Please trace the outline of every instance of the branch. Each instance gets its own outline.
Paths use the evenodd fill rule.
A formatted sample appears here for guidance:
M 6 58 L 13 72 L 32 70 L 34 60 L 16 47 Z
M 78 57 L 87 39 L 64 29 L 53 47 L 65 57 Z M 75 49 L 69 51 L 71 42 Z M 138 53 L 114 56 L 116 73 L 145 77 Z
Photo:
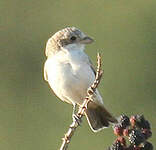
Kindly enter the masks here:
M 91 87 L 88 88 L 86 97 L 85 98 L 83 103 L 79 108 L 78 113 L 76 114 L 78 119 L 77 121 L 75 120 L 74 122 L 74 119 L 71 125 L 70 125 L 68 130 L 63 139 L 61 140 L 63 140 L 60 150 L 67 150 L 67 149 L 72 137 L 78 126 L 80 126 L 81 120 L 84 115 L 84 113 L 87 108 L 87 106 L 88 102 L 92 100 L 92 97 L 95 91 L 101 80 L 101 79 L 103 72 L 101 68 L 101 57 L 99 53 L 97 53 L 97 68 L 95 80 L 91 86 Z

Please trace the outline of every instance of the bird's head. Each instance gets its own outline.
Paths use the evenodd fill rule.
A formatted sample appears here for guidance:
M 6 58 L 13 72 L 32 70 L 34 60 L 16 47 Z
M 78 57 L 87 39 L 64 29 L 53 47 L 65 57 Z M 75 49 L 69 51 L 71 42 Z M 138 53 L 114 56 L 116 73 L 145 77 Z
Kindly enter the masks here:
M 88 44 L 92 43 L 94 40 L 88 36 L 83 33 L 83 32 L 78 29 L 74 27 L 68 27 L 66 28 L 61 30 L 55 33 L 48 41 L 46 47 L 45 53 L 47 57 L 50 55 L 54 55 L 54 54 L 62 49 L 71 50 L 71 49 L 75 49 L 79 50 L 84 49 L 85 45 Z

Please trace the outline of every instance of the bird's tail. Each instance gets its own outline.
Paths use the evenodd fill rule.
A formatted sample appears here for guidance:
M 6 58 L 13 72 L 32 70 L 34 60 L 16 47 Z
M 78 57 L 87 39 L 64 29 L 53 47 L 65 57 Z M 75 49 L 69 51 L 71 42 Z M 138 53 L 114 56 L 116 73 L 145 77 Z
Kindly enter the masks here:
M 104 128 L 108 127 L 109 125 L 109 123 L 117 123 L 117 119 L 110 114 L 104 107 L 104 106 L 101 105 L 96 103 L 97 102 L 90 101 L 88 104 L 87 108 L 85 112 L 86 117 L 91 128 L 94 132 L 97 132 Z

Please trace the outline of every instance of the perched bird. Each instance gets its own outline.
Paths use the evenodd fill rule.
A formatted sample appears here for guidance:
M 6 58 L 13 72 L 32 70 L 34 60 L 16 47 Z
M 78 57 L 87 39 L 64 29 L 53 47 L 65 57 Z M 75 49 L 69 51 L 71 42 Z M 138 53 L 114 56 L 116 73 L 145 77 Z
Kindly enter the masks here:
M 44 78 L 49 84 L 51 88 L 58 98 L 64 101 L 73 105 L 75 110 L 76 105 L 82 105 L 88 89 L 94 81 L 95 77 L 95 71 L 89 58 L 84 51 L 85 45 L 93 42 L 93 39 L 88 36 L 75 27 L 68 27 L 55 33 L 48 41 L 46 45 L 45 55 L 48 56 L 44 66 Z M 92 130 L 95 132 L 99 131 L 104 128 L 109 126 L 109 122 L 114 123 L 118 121 L 113 117 L 104 107 L 102 98 L 96 89 L 93 99 L 89 104 L 85 112 L 85 115 Z

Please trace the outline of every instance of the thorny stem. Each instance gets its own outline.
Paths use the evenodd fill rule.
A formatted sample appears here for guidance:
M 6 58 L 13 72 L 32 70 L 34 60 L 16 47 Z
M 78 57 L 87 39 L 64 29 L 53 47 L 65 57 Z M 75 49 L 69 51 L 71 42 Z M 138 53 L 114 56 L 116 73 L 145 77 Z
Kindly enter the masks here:
M 103 72 L 101 68 L 101 56 L 98 52 L 97 54 L 97 67 L 95 80 L 91 86 L 92 87 L 89 87 L 87 91 L 87 95 L 84 100 L 83 104 L 79 107 L 78 113 L 76 114 L 78 119 L 78 121 L 74 120 L 73 121 L 64 137 L 64 138 L 61 139 L 63 140 L 60 150 L 67 150 L 69 144 L 73 135 L 74 135 L 74 133 L 78 126 L 80 126 L 80 123 L 77 122 L 81 122 L 81 120 L 87 107 L 88 102 L 92 100 L 92 97 L 95 91 L 101 80 L 101 79 Z

